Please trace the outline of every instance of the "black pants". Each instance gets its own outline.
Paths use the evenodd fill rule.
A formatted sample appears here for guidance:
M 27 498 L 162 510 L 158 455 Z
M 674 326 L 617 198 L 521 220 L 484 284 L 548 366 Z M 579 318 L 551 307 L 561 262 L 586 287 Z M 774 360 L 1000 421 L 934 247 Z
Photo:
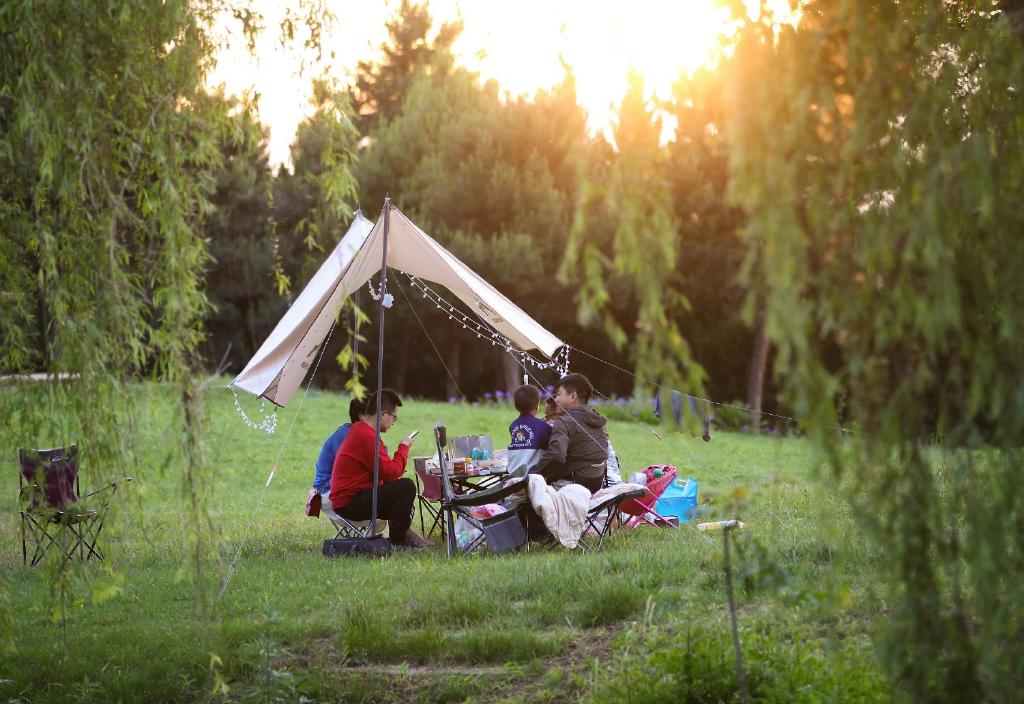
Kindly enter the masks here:
M 582 477 L 575 473 L 571 473 L 567 478 L 572 482 L 583 486 L 589 490 L 593 494 L 600 490 L 603 484 L 603 476 L 593 477 Z
M 382 484 L 378 487 L 377 504 L 378 517 L 388 521 L 390 542 L 403 542 L 412 522 L 413 505 L 416 494 L 415 483 L 409 478 L 403 477 L 395 481 Z M 340 509 L 336 509 L 337 514 L 349 520 L 363 521 L 371 519 L 372 501 L 372 488 L 361 491 L 353 496 L 350 502 Z

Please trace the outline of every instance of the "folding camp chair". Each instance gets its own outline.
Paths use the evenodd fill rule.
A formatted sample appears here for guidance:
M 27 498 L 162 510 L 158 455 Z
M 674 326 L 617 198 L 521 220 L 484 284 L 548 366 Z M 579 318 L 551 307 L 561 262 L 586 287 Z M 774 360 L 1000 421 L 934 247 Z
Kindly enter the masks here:
M 19 492 L 22 504 L 20 511 L 23 562 L 36 566 L 51 548 L 59 550 L 64 561 L 77 557 L 86 561 L 94 557 L 102 561 L 104 555 L 97 544 L 109 506 L 109 499 L 116 491 L 118 482 L 113 482 L 102 488 L 80 497 L 77 444 L 69 447 L 46 450 L 33 450 L 19 449 Z M 30 561 L 27 549 L 29 538 L 34 544 Z
M 321 506 L 321 512 L 332 524 L 336 531 L 333 539 L 344 538 L 370 538 L 370 521 L 357 521 L 344 518 L 335 512 L 324 494 L 325 499 Z M 377 519 L 377 536 L 382 533 L 388 521 Z
M 429 539 L 433 533 L 435 529 L 439 529 L 443 540 L 445 536 L 445 527 L 440 504 L 444 496 L 441 480 L 438 476 L 431 474 L 418 460 L 414 465 L 417 488 L 417 505 L 421 528 L 421 535 Z M 430 520 L 430 528 L 426 530 L 426 520 Z
M 435 432 L 441 475 L 442 496 L 440 506 L 443 516 L 448 557 L 473 552 L 484 544 L 493 552 L 499 553 L 511 551 L 526 543 L 526 533 L 516 511 L 507 511 L 493 517 L 479 518 L 473 515 L 472 508 L 498 502 L 517 492 L 526 490 L 528 479 L 524 477 L 500 486 L 457 494 L 452 487 L 448 463 L 445 457 L 445 427 L 437 426 Z M 479 536 L 461 549 L 457 545 L 455 526 L 456 517 L 461 517 L 480 532 Z
M 642 523 L 654 526 L 672 526 L 670 522 L 654 510 L 655 505 L 668 486 L 676 479 L 677 473 L 676 468 L 670 465 L 658 465 L 649 467 L 644 471 L 648 478 L 645 494 L 641 497 L 622 502 L 619 511 L 630 516 L 626 523 L 626 527 L 635 528 Z M 663 472 L 661 477 L 655 477 L 654 472 L 659 469 Z M 650 520 L 649 515 L 654 516 L 655 521 Z

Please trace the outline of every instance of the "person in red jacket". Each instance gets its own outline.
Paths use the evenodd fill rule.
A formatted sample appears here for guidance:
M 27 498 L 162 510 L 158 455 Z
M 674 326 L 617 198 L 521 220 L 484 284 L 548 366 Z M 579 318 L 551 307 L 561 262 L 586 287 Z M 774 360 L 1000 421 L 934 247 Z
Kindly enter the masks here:
M 334 459 L 329 497 L 333 510 L 345 519 L 362 521 L 371 519 L 374 453 L 379 453 L 377 508 L 378 517 L 389 522 L 389 540 L 397 546 L 420 547 L 406 536 L 411 525 L 416 488 L 412 480 L 403 476 L 413 438 L 408 436 L 402 439 L 393 457 L 389 456 L 387 449 L 382 440 L 374 447 L 378 399 L 375 393 L 369 398 L 359 421 L 353 423 Z M 383 389 L 380 396 L 381 420 L 381 434 L 387 432 L 398 420 L 398 408 L 402 405 L 398 394 L 390 389 Z

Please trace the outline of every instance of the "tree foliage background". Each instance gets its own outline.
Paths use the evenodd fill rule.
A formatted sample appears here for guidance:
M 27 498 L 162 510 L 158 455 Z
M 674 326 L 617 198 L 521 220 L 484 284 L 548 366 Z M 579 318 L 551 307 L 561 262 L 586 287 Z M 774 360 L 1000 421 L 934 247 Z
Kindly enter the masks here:
M 182 575 L 195 581 L 198 608 L 205 609 L 217 553 L 216 528 L 206 500 L 210 478 L 204 452 L 206 429 L 203 417 L 204 319 L 212 312 L 211 299 L 241 305 L 251 333 L 269 312 L 245 295 L 245 287 L 264 289 L 267 234 L 272 233 L 266 198 L 269 184 L 262 130 L 249 103 L 209 92 L 204 82 L 217 48 L 211 27 L 226 12 L 249 42 L 262 27 L 262 19 L 244 3 L 235 7 L 219 2 L 111 2 L 76 4 L 25 1 L 0 4 L 0 302 L 0 373 L 16 375 L 39 372 L 72 377 L 65 383 L 18 385 L 0 392 L 0 424 L 5 449 L 80 445 L 80 460 L 97 486 L 136 471 L 138 411 L 134 401 L 141 379 L 161 380 L 178 401 L 163 468 L 180 470 L 180 490 L 193 560 Z M 56 617 L 65 623 L 72 603 L 109 597 L 121 588 L 118 574 L 87 570 L 59 560 L 53 550 L 48 564 Z M 207 288 L 206 273 L 212 267 L 232 267 L 230 254 L 249 253 L 253 258 L 235 262 L 248 273 L 237 290 Z M 323 9 L 311 2 L 302 39 L 316 47 Z M 337 214 L 339 193 L 330 189 L 321 199 L 322 211 Z M 117 529 L 118 521 L 109 520 L 106 533 Z
M 836 3 L 808 2 L 798 28 L 772 26 L 770 17 L 747 26 L 732 69 L 732 197 L 750 218 L 741 232 L 752 254 L 747 279 L 767 300 L 766 326 L 778 350 L 776 372 L 787 380 L 786 394 L 839 479 L 853 483 L 851 496 L 865 526 L 889 554 L 891 618 L 885 630 L 885 664 L 916 701 L 1013 701 L 1024 684 L 1021 653 L 1024 642 L 1024 531 L 1020 444 L 1024 420 L 1024 359 L 1018 350 L 1024 318 L 1021 313 L 1022 215 L 1015 201 L 1024 186 L 1024 126 L 1020 91 L 1024 59 L 1020 39 L 1007 15 L 991 2 Z M 833 429 L 838 421 L 851 423 L 860 433 L 841 442 Z

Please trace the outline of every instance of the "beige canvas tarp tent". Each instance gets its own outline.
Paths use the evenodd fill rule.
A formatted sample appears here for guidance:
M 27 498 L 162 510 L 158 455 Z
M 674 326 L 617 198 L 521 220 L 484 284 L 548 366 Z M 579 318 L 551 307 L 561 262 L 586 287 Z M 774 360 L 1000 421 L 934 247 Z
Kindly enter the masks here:
M 523 351 L 535 350 L 550 359 L 564 343 L 552 334 L 417 226 L 389 202 L 375 225 L 358 213 L 349 230 L 264 343 L 231 385 L 266 399 L 281 407 L 286 406 L 312 366 L 345 297 L 355 292 L 382 268 L 385 216 L 388 212 L 387 265 L 410 275 L 444 286 L 489 325 Z

